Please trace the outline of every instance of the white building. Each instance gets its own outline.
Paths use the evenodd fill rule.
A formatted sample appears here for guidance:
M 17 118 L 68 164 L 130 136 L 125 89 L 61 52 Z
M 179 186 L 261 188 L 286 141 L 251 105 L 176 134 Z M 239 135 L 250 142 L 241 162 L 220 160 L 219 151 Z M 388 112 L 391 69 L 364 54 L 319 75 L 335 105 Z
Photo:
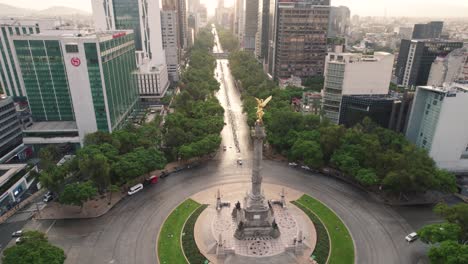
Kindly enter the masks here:
M 178 20 L 178 15 L 176 10 L 161 10 L 162 25 L 163 47 L 165 50 L 166 59 L 169 78 L 173 83 L 179 81 L 180 69 L 180 48 L 178 27 L 179 29 Z
M 394 59 L 394 55 L 383 52 L 375 52 L 374 55 L 368 55 L 353 53 L 331 53 L 326 57 L 323 108 L 326 117 L 331 121 L 337 123 L 339 122 L 339 116 L 341 101 L 343 95 L 377 95 L 388 94 L 392 74 Z
M 0 194 L 0 213 L 2 214 L 9 210 L 13 206 L 17 203 L 20 202 L 22 197 L 33 183 L 34 179 L 31 174 L 32 171 L 38 172 L 37 166 L 30 166 L 26 164 L 0 164 L 0 188 L 5 191 Z
M 119 30 L 132 29 L 135 33 L 136 57 L 139 71 L 136 75 L 138 79 L 140 95 L 143 100 L 151 100 L 163 97 L 169 85 L 166 61 L 166 57 L 162 42 L 161 17 L 160 0 L 128 0 L 124 1 L 108 0 L 92 0 L 93 14 L 96 31 L 111 30 Z M 135 6 L 139 7 L 137 10 Z
M 408 124 L 406 135 L 407 138 L 418 146 L 427 150 L 429 154 L 435 161 L 438 167 L 454 172 L 468 172 L 468 114 L 468 85 L 454 83 L 454 84 L 445 87 L 419 86 L 416 92 Z
M 453 51 L 448 55 L 444 57 L 437 57 L 435 61 L 432 64 L 427 86 L 443 86 L 444 83 L 449 84 L 459 80 L 468 81 L 468 48 L 464 47 Z

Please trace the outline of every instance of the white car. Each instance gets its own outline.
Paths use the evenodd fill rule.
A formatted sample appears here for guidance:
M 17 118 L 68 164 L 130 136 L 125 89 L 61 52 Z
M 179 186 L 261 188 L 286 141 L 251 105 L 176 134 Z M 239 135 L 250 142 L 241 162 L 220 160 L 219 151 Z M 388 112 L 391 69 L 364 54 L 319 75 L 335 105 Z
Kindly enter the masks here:
M 21 237 L 22 235 L 22 230 L 17 230 L 19 231 L 16 231 L 12 233 L 12 237 Z
M 143 189 L 143 185 L 142 184 L 138 184 L 130 188 L 129 192 L 128 190 L 128 195 L 130 195 L 130 196 L 142 190 Z
M 239 158 L 237 161 L 238 164 L 241 165 L 243 164 L 242 159 Z
M 21 237 L 18 237 L 15 241 L 16 244 L 21 244 L 23 242 Z
M 299 165 L 298 164 L 294 162 L 291 162 L 287 165 L 292 166 L 294 167 Z
M 301 166 L 302 169 L 307 170 L 311 170 L 311 168 L 307 166 L 303 165 L 305 166 Z
M 52 200 L 53 200 L 53 195 L 48 193 L 48 194 L 45 195 L 43 199 L 43 202 L 47 203 Z
M 411 233 L 405 237 L 405 240 L 408 242 L 412 242 L 416 240 L 417 240 L 418 236 L 416 232 L 413 232 Z

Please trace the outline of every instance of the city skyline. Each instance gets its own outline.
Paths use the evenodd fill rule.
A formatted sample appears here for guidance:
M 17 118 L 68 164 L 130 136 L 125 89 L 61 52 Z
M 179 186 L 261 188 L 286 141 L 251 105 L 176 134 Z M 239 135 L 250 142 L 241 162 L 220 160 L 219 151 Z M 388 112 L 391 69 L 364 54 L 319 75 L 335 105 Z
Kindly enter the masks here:
M 468 17 L 468 3 L 464 0 L 448 0 L 443 2 L 431 0 L 413 0 L 409 3 L 404 0 L 340 0 L 332 0 L 331 3 L 334 6 L 344 5 L 350 7 L 352 15 L 369 16 L 396 16 L 419 17 Z M 79 9 L 91 13 L 91 0 L 43 0 L 39 2 L 36 0 L 0 0 L 0 4 L 5 4 L 17 7 L 42 10 L 54 6 L 64 6 Z M 207 6 L 209 14 L 213 16 L 217 4 L 217 0 L 201 0 L 201 2 Z M 225 0 L 225 6 L 232 6 L 235 0 Z M 415 14 L 414 10 L 419 10 Z

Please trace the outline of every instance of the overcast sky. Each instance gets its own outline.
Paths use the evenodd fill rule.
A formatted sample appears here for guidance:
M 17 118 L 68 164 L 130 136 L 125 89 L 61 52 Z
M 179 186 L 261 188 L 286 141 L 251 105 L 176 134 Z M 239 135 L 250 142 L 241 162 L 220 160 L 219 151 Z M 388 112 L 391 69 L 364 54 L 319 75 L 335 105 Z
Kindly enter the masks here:
M 365 15 L 383 16 L 386 12 L 388 16 L 407 16 L 428 17 L 432 16 L 443 17 L 468 17 L 468 0 L 332 0 L 332 5 L 347 5 L 351 10 L 352 14 Z M 43 9 L 52 6 L 65 6 L 72 7 L 91 12 L 91 0 L 0 0 L 0 3 L 21 7 L 37 9 Z M 213 13 L 216 6 L 217 0 L 201 0 L 201 2 L 206 3 L 211 13 Z M 234 0 L 225 0 L 226 6 L 231 6 Z

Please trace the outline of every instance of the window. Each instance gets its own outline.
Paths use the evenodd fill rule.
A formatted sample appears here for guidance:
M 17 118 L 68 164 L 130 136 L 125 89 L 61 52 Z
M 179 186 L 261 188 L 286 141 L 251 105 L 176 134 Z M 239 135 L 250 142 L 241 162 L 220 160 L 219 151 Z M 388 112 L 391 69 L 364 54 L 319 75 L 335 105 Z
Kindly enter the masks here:
M 67 53 L 77 53 L 79 52 L 78 45 L 72 44 L 73 45 L 68 44 L 70 45 L 66 45 L 65 48 Z

